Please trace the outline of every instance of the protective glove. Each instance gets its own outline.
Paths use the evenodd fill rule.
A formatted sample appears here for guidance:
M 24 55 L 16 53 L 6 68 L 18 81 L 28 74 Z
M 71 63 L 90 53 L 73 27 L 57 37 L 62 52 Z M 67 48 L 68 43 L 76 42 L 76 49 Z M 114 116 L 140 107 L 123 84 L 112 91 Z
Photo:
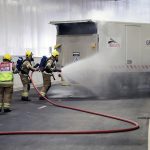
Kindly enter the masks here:
M 35 68 L 39 67 L 39 63 L 37 63 L 32 67 Z
M 37 67 L 35 71 L 39 71 L 39 67 L 38 69 Z
M 61 69 L 58 69 L 56 68 L 52 71 L 55 72 L 61 72 Z

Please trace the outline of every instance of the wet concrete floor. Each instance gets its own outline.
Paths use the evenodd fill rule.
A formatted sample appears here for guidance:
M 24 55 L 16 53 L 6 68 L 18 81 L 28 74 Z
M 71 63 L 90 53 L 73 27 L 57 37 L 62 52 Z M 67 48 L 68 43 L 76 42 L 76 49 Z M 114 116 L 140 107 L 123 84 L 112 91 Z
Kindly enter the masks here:
M 147 150 L 148 140 L 148 129 L 149 121 L 146 119 L 141 119 L 150 116 L 150 99 L 148 95 L 120 98 L 118 97 L 114 98 L 108 97 L 108 98 L 94 96 L 91 92 L 78 86 L 69 86 L 53 85 L 48 94 L 49 99 L 53 99 L 56 103 L 78 108 L 84 109 L 97 112 L 123 117 L 130 120 L 136 121 L 140 124 L 140 129 L 133 131 L 121 133 L 100 134 L 70 135 L 6 135 L 0 136 L 0 150 L 35 150 L 33 149 L 40 150 L 135 150 Z M 31 131 L 48 130 L 52 131 L 71 130 L 104 130 L 116 128 L 129 127 L 131 126 L 126 123 L 102 117 L 95 116 L 71 110 L 60 108 L 49 104 L 48 102 L 39 100 L 36 92 L 33 88 L 30 92 L 30 102 L 24 102 L 20 100 L 20 96 L 21 92 L 15 92 L 13 97 L 12 106 L 12 112 L 5 114 L 0 112 L 0 131 L 24 131 L 28 130 Z

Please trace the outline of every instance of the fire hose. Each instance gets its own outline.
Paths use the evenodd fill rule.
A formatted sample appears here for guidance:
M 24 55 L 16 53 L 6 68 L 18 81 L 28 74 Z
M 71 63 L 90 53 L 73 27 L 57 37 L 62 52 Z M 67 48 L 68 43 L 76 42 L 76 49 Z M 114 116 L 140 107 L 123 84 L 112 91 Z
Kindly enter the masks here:
M 84 130 L 70 131 L 66 130 L 62 131 L 49 131 L 51 130 L 43 131 L 45 130 L 37 131 L 0 131 L 0 135 L 22 135 L 29 134 L 27 135 L 36 134 L 102 134 L 111 133 L 126 132 L 135 130 L 139 128 L 139 124 L 136 122 L 126 119 L 115 116 L 113 116 L 106 114 L 90 111 L 68 106 L 56 103 L 55 101 L 51 100 L 46 97 L 43 98 L 46 100 L 46 101 L 54 106 L 58 107 L 72 110 L 77 111 L 94 115 L 99 116 L 100 116 L 112 119 L 121 121 L 127 123 L 133 126 L 129 128 L 120 128 L 105 130 Z M 33 78 L 32 80 L 33 73 L 33 71 L 30 77 L 30 78 L 32 82 L 33 86 L 39 95 L 42 96 L 37 88 L 34 83 Z

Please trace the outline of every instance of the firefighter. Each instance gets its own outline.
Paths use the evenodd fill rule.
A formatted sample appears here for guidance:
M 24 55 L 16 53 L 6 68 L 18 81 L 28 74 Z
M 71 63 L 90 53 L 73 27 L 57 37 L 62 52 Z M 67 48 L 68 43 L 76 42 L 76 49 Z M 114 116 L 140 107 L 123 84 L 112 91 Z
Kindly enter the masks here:
M 11 62 L 12 58 L 12 56 L 8 53 L 3 56 L 3 62 L 0 63 L 0 110 L 1 112 L 3 108 L 4 113 L 5 111 L 6 113 L 11 111 L 10 104 L 12 99 L 13 89 L 13 73 L 15 69 L 15 66 L 13 62 Z
M 51 86 L 51 77 L 53 76 L 54 79 L 53 72 L 61 72 L 61 70 L 57 68 L 56 67 L 56 62 L 58 62 L 59 51 L 61 51 L 61 46 L 62 46 L 61 44 L 57 44 L 54 48 L 53 53 L 52 51 L 52 56 L 47 59 L 46 64 L 42 72 L 43 81 L 43 85 L 41 89 L 40 94 L 43 95 L 39 97 L 40 100 L 44 100 L 44 97 L 48 97 L 46 95 Z
M 23 86 L 23 88 L 21 100 L 24 101 L 29 101 L 31 100 L 27 97 L 29 96 L 30 85 L 29 72 L 32 71 L 38 71 L 38 67 L 34 68 L 32 65 L 31 61 L 34 61 L 33 57 L 33 53 L 29 50 L 27 50 L 26 53 L 26 58 L 23 62 L 21 67 L 20 76 Z

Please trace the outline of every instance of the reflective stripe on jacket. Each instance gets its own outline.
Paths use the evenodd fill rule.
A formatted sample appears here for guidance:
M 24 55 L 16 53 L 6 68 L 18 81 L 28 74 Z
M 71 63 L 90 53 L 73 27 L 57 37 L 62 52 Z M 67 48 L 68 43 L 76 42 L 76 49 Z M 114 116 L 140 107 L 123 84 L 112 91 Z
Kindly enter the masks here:
M 0 65 L 0 83 L 4 83 L 5 84 L 4 82 L 9 82 L 9 83 L 13 82 L 13 74 L 12 63 L 8 62 L 1 62 Z

